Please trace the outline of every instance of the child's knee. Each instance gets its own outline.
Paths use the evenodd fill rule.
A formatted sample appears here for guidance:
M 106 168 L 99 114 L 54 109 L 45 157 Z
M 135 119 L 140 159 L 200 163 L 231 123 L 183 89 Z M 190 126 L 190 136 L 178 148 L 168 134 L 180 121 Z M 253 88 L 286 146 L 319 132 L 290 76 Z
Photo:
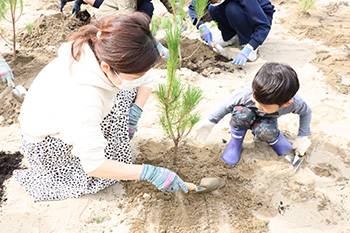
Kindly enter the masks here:
M 232 127 L 236 130 L 240 131 L 242 130 L 246 130 L 250 129 L 256 118 L 256 116 L 254 111 L 246 107 L 240 106 L 235 106 L 232 112 L 232 116 L 230 122 L 231 127 Z
M 262 122 L 260 123 L 256 123 L 256 125 L 254 126 L 252 131 L 255 136 L 255 139 L 262 140 L 260 141 L 272 142 L 277 140 L 280 133 L 279 129 L 277 128 L 277 124 L 271 124 L 268 122 Z

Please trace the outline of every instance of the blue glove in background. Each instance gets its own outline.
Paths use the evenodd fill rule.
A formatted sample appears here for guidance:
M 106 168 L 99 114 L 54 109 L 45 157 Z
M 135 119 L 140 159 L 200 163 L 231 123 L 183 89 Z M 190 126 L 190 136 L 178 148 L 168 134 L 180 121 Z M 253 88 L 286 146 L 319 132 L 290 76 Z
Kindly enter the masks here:
M 74 3 L 72 10 L 72 15 L 75 14 L 77 14 L 80 10 L 80 5 L 76 3 Z
M 181 29 L 181 32 L 186 31 L 188 29 L 187 24 L 185 20 L 182 20 L 180 16 L 176 16 L 176 20 L 178 28 Z
M 213 39 L 212 33 L 210 31 L 206 26 L 207 25 L 203 25 L 199 28 L 200 32 L 200 36 L 210 47 L 211 42 Z
M 130 109 L 129 114 L 129 138 L 132 139 L 134 135 L 137 130 L 137 126 L 138 120 L 139 120 L 141 116 L 143 111 L 138 105 L 135 104 L 134 103 Z
M 5 59 L 1 59 L 0 62 L 0 73 L 2 80 L 3 83 L 7 82 L 8 86 L 12 86 L 12 82 L 14 79 L 13 73 L 11 69 L 7 63 Z M 1 74 L 2 72 L 2 76 Z
M 169 60 L 169 50 L 165 47 L 159 42 L 157 45 L 157 47 L 158 51 L 162 53 L 164 55 L 161 55 L 161 57 L 167 60 L 168 58 Z
M 142 172 L 140 176 L 140 180 L 145 180 L 150 182 L 158 188 L 159 190 L 164 191 L 170 191 L 170 192 L 179 190 L 179 186 L 186 194 L 188 191 L 188 189 L 186 185 L 180 177 L 175 173 L 165 168 L 153 166 L 152 165 L 144 164 L 144 167 Z
M 234 65 L 246 66 L 245 65 L 248 59 L 249 54 L 251 53 L 252 49 L 247 46 L 245 46 L 236 57 L 232 62 Z

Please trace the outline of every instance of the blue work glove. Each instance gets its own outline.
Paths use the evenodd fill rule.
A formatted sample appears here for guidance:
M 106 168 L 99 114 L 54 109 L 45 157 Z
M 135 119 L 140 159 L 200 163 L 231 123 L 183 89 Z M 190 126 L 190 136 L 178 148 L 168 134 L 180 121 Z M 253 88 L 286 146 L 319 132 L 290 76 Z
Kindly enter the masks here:
M 248 59 L 249 54 L 250 54 L 253 49 L 250 45 L 246 45 L 238 54 L 234 60 L 231 62 L 235 65 L 245 66 L 246 63 Z
M 12 86 L 12 82 L 14 79 L 14 77 L 11 69 L 7 63 L 5 59 L 1 59 L 0 62 L 0 77 L 2 78 L 2 82 L 7 82 L 8 86 Z
M 161 57 L 167 60 L 169 59 L 169 50 L 165 47 L 159 42 L 157 45 L 157 48 L 159 52 L 161 55 Z
M 170 191 L 170 192 L 179 190 L 179 186 L 186 194 L 188 191 L 188 189 L 186 185 L 180 177 L 175 173 L 166 168 L 158 167 L 146 164 L 144 164 L 143 170 L 141 174 L 139 179 L 141 180 L 145 180 L 150 182 L 158 188 L 159 190 L 164 191 Z
M 134 103 L 130 109 L 129 114 L 129 138 L 132 139 L 134 135 L 137 130 L 137 125 L 138 121 L 140 118 L 143 111 L 138 105 L 135 104 Z
M 186 31 L 188 29 L 187 24 L 185 20 L 182 20 L 180 16 L 176 16 L 177 27 L 182 30 L 181 31 L 181 32 Z
M 75 14 L 77 14 L 80 10 L 80 5 L 76 3 L 74 3 L 72 10 L 72 15 Z
M 212 33 L 210 31 L 206 26 L 207 25 L 201 25 L 199 29 L 200 31 L 200 35 L 201 39 L 203 39 L 208 45 L 209 47 L 211 44 L 211 42 L 213 39 Z

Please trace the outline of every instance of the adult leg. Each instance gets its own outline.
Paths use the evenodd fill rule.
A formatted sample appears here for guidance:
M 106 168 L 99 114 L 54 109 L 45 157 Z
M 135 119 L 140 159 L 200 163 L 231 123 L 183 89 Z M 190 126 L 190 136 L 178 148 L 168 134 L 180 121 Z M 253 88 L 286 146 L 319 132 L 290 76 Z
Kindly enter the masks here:
M 239 45 L 243 45 L 248 43 L 254 31 L 254 28 L 250 25 L 246 15 L 243 10 L 242 6 L 237 2 L 233 1 L 229 1 L 226 5 L 225 10 L 225 16 L 227 19 L 229 26 L 237 33 L 239 40 Z
M 137 3 L 137 11 L 139 11 L 143 12 L 147 14 L 152 18 L 154 9 L 153 3 L 151 1 L 147 0 L 138 0 Z
M 230 2 L 224 2 L 224 3 L 218 6 L 215 6 L 209 5 L 209 8 L 208 8 L 210 16 L 212 17 L 212 19 L 218 23 L 218 27 L 221 32 L 223 40 L 226 41 L 230 40 L 231 38 L 237 34 L 235 30 L 231 26 L 226 16 L 225 11 L 226 5 Z

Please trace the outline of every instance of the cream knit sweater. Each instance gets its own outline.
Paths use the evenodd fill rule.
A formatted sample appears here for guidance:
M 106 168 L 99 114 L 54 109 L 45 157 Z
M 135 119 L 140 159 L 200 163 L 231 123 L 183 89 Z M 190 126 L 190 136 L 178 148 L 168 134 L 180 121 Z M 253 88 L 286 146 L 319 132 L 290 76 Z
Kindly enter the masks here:
M 78 63 L 71 57 L 71 42 L 63 44 L 59 49 L 58 57 L 47 65 L 38 75 L 30 87 L 21 109 L 19 119 L 24 139 L 29 142 L 39 142 L 49 135 L 63 140 L 64 142 L 73 146 L 72 154 L 80 158 L 85 172 L 90 172 L 98 168 L 105 161 L 104 152 L 107 142 L 102 133 L 100 124 L 102 120 L 111 110 L 115 97 L 119 90 L 110 82 L 102 71 L 92 50 L 86 45 L 83 53 Z

